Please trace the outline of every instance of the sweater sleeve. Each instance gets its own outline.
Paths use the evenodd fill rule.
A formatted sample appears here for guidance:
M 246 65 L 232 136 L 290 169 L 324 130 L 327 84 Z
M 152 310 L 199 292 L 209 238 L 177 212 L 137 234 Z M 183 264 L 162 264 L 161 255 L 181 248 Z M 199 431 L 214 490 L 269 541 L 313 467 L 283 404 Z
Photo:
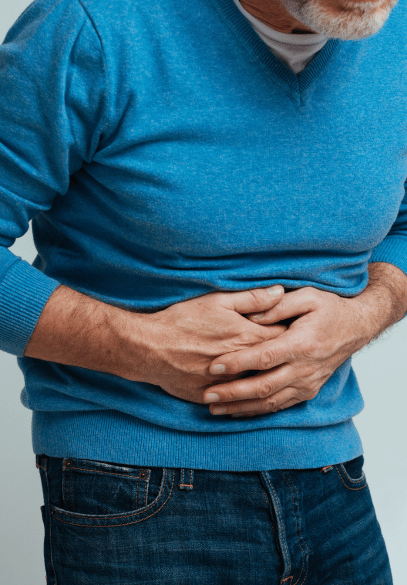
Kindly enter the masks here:
M 386 236 L 377 246 L 373 248 L 369 263 L 380 262 L 384 262 L 392 264 L 400 269 L 407 275 L 407 179 L 404 184 L 405 194 L 399 209 L 397 217 L 390 230 Z M 407 312 L 403 318 L 404 320 L 407 316 Z
M 106 98 L 104 59 L 100 41 L 90 19 L 78 0 L 35 0 L 22 14 L 8 32 L 0 49 L 0 350 L 22 357 L 41 313 L 51 294 L 60 283 L 13 254 L 8 248 L 28 230 L 30 221 L 35 215 L 51 208 L 55 197 L 67 194 L 71 175 L 81 168 L 84 161 L 90 162 L 99 145 L 105 124 Z
M 379 262 L 386 262 L 394 265 L 403 271 L 407 276 L 407 179 L 404 184 L 405 194 L 404 198 L 400 206 L 397 217 L 390 230 L 386 236 L 377 246 L 373 248 L 371 257 L 368 263 Z

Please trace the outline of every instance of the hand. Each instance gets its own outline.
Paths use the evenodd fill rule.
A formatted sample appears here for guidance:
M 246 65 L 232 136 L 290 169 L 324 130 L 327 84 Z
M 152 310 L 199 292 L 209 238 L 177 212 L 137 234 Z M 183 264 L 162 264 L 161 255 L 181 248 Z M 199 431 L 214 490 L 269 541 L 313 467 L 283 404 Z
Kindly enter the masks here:
M 249 315 L 248 319 L 254 322 L 267 325 L 297 316 L 286 331 L 275 339 L 218 357 L 210 364 L 210 372 L 216 372 L 216 366 L 222 364 L 226 367 L 225 375 L 233 375 L 249 370 L 260 370 L 259 374 L 243 379 L 206 388 L 204 395 L 205 402 L 211 403 L 210 410 L 212 414 L 217 414 L 213 408 L 220 406 L 225 408 L 224 414 L 243 413 L 246 417 L 275 412 L 314 398 L 324 384 L 341 364 L 369 341 L 363 321 L 363 305 L 355 298 L 346 298 L 310 287 L 306 287 L 286 294 L 280 302 L 261 317 L 256 319 L 255 315 Z M 214 402 L 213 394 L 219 395 L 219 401 Z
M 276 305 L 283 298 L 284 290 L 280 285 L 272 288 L 279 293 L 273 296 L 265 289 L 255 289 L 239 292 L 221 292 L 211 293 L 172 305 L 166 309 L 155 313 L 142 315 L 144 323 L 143 334 L 145 348 L 145 376 L 143 381 L 157 385 L 170 394 L 187 401 L 204 405 L 203 393 L 206 388 L 224 380 L 225 376 L 209 374 L 209 365 L 215 357 L 231 352 L 250 347 L 268 340 L 273 340 L 287 330 L 287 326 L 280 324 L 265 327 L 250 321 L 242 315 L 256 311 L 266 311 Z M 242 374 L 231 374 L 225 378 L 230 380 L 239 378 Z

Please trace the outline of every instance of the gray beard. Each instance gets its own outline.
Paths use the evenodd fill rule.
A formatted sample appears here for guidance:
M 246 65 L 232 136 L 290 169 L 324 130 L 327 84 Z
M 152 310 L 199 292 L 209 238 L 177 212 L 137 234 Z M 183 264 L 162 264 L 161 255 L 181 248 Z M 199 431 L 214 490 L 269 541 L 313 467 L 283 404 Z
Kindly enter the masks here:
M 368 37 L 377 33 L 383 27 L 389 16 L 392 10 L 397 4 L 399 0 L 390 0 L 390 4 L 385 8 L 374 13 L 373 9 L 378 7 L 378 2 L 368 1 L 356 6 L 351 0 L 339 0 L 341 7 L 352 9 L 348 11 L 344 10 L 334 16 L 330 11 L 326 11 L 323 6 L 323 0 L 281 0 L 281 3 L 292 16 L 315 32 L 330 38 L 337 38 L 343 40 L 357 40 Z M 297 29 L 294 34 L 305 34 Z

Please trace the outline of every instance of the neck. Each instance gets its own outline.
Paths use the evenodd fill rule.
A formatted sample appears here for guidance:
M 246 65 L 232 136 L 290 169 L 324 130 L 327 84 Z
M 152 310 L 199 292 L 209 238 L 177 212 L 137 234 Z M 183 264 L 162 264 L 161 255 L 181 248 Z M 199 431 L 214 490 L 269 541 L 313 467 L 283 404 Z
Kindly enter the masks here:
M 268 26 L 279 32 L 290 34 L 315 34 L 315 31 L 313 31 L 297 20 L 289 14 L 279 0 L 239 0 L 242 7 L 256 18 Z

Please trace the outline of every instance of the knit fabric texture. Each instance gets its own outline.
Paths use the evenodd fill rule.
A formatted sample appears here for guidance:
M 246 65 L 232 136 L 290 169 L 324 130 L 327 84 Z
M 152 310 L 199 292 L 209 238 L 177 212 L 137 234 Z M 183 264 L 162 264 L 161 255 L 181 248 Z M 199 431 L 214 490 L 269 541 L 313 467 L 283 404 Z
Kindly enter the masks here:
M 369 262 L 389 262 L 407 273 L 407 105 L 406 2 L 399 2 L 379 33 L 358 41 L 330 39 L 298 75 L 273 54 L 232 0 L 35 0 L 15 22 L 0 48 L 0 349 L 16 356 L 25 379 L 21 402 L 33 412 L 33 448 L 35 453 L 151 465 L 243 471 L 283 468 L 311 468 L 349 460 L 363 452 L 353 418 L 363 409 L 363 399 L 349 358 L 336 370 L 314 399 L 279 412 L 243 419 L 211 415 L 208 406 L 181 400 L 150 384 L 132 382 L 110 374 L 24 357 L 23 353 L 47 300 L 60 283 L 121 309 L 150 312 L 215 291 L 238 291 L 280 284 L 289 290 L 310 286 L 345 297 L 357 296 L 367 287 Z M 11 253 L 9 247 L 28 230 L 30 219 L 38 255 L 32 265 Z

